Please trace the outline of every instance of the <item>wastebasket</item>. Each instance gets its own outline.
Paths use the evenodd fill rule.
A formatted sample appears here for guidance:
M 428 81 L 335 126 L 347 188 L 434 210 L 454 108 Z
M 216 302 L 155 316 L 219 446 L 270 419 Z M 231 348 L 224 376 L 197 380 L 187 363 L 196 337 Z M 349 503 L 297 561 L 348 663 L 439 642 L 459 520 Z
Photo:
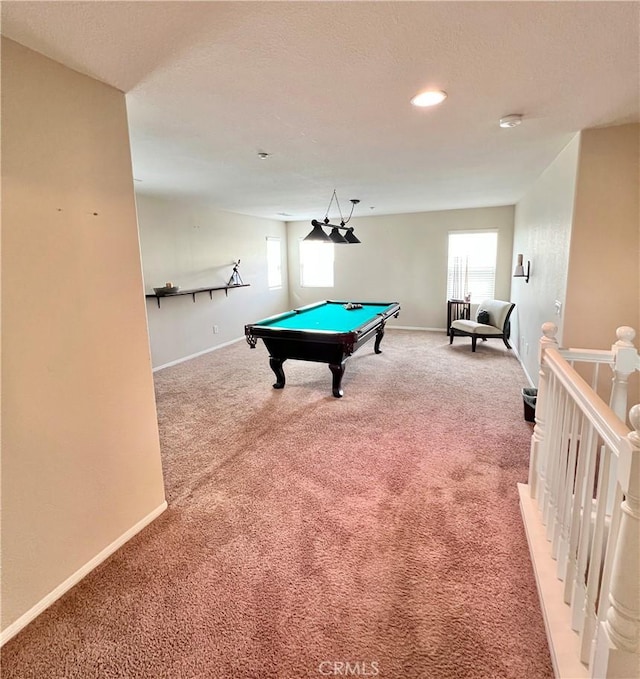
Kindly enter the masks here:
M 522 392 L 524 407 L 524 420 L 530 422 L 535 422 L 535 411 L 537 396 L 537 388 L 523 388 Z

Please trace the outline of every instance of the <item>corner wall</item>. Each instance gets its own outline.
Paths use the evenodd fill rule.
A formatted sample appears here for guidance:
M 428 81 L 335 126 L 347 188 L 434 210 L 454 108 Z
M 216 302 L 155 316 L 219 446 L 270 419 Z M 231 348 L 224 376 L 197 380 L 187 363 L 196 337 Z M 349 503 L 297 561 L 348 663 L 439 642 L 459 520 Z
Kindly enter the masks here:
M 602 128 L 589 129 L 582 132 L 575 207 L 567 286 L 567 299 L 563 341 L 565 346 L 607 350 L 616 340 L 616 328 L 625 325 L 636 329 L 635 346 L 640 346 L 640 123 Z M 636 370 L 629 380 L 629 407 L 640 401 L 640 374 Z M 601 391 L 608 394 L 610 375 L 601 374 Z
M 193 356 L 244 336 L 244 325 L 287 310 L 289 302 L 286 259 L 287 245 L 285 224 L 279 221 L 250 217 L 218 210 L 206 204 L 190 201 L 137 195 L 137 203 L 145 286 L 147 294 L 169 281 L 183 289 L 188 289 L 226 285 L 232 273 L 233 262 L 240 259 L 239 271 L 242 281 L 251 286 L 228 291 L 220 290 L 196 294 L 195 302 L 191 294 L 162 299 L 159 308 L 155 297 L 146 300 L 153 365 L 155 368 Z M 267 281 L 267 237 L 281 238 L 283 284 L 280 288 L 269 289 Z M 219 332 L 214 334 L 214 325 Z
M 579 133 L 561 152 L 515 207 L 514 253 L 511 265 L 515 269 L 517 253 L 523 253 L 525 265 L 528 259 L 531 263 L 530 281 L 526 283 L 524 279 L 512 279 L 512 300 L 516 305 L 511 318 L 513 343 L 531 380 L 536 384 L 538 379 L 538 344 L 541 334 L 541 325 L 548 320 L 559 326 L 558 341 L 562 343 L 563 324 L 562 320 L 566 299 L 567 274 L 572 228 L 577 167 L 580 145 Z M 557 299 L 562 305 L 561 315 L 556 314 L 555 303 Z
M 636 329 L 636 347 L 640 341 L 640 125 L 635 124 L 584 130 L 569 143 L 515 207 L 514 255 L 521 252 L 531 261 L 531 281 L 513 280 L 512 297 L 517 306 L 513 316 L 519 352 L 526 370 L 536 385 L 538 378 L 537 348 L 543 322 L 551 321 L 559 325 L 558 342 L 564 347 L 607 349 L 616 341 L 616 327 L 629 325 Z M 640 399 L 640 380 L 637 370 L 629 382 L 629 406 Z M 611 379 L 602 374 L 601 394 L 606 395 Z M 562 303 L 561 315 L 557 315 L 554 305 L 555 299 Z
M 509 300 L 511 282 L 510 273 L 513 231 L 513 205 L 498 207 L 454 210 L 370 217 L 354 217 L 349 225 L 353 227 L 362 244 L 335 246 L 335 288 L 303 288 L 300 284 L 299 242 L 312 229 L 310 221 L 288 223 L 289 241 L 290 294 L 292 306 L 296 307 L 324 299 L 341 299 L 353 301 L 398 301 L 403 308 L 397 321 L 389 320 L 390 325 L 444 330 L 446 325 L 447 297 L 446 293 L 448 233 L 454 231 L 495 229 L 499 232 L 496 281 L 496 298 Z M 471 300 L 477 304 L 482 300 Z
M 597 349 L 608 348 L 615 339 L 616 328 L 622 325 L 631 325 L 640 336 L 640 125 L 632 124 L 586 130 L 582 132 L 572 238 L 567 287 L 567 307 L 564 326 L 564 341 L 566 345 Z
M 2 626 L 4 639 L 27 622 L 166 506 L 164 493 L 143 291 L 124 94 L 8 40 L 2 39 L 2 369 Z

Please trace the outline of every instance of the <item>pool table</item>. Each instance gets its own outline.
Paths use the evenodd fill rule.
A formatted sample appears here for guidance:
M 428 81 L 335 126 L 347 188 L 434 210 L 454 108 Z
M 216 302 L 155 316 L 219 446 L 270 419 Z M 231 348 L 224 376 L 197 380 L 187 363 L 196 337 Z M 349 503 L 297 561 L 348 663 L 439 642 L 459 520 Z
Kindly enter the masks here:
M 372 302 L 353 303 L 334 301 L 322 301 L 273 316 L 245 326 L 245 336 L 250 347 L 255 348 L 258 338 L 262 338 L 269 352 L 270 366 L 276 376 L 274 388 L 281 389 L 285 386 L 284 361 L 290 358 L 294 359 L 328 363 L 333 376 L 332 387 L 333 396 L 339 398 L 344 394 L 341 385 L 346 359 L 370 339 L 375 337 L 374 351 L 381 354 L 380 345 L 387 319 L 392 316 L 397 317 L 401 306 L 396 302 Z

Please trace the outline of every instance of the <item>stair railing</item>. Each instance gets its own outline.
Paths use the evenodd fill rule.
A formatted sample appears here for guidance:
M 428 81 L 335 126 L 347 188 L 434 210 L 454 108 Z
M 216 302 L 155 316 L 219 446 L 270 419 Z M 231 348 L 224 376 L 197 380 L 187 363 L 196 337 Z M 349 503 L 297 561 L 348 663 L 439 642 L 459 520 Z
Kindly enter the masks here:
M 536 577 L 556 676 L 568 679 L 628 679 L 640 677 L 640 404 L 629 410 L 630 429 L 626 422 L 628 376 L 640 367 L 639 355 L 632 342 L 636 332 L 626 326 L 617 330 L 618 339 L 610 351 L 558 349 L 555 324 L 545 322 L 540 343 L 540 365 L 535 424 L 532 440 L 528 485 L 519 484 L 521 507 Z M 597 368 L 590 386 L 575 367 L 579 363 L 608 365 L 613 372 L 610 406 L 596 393 L 600 380 Z

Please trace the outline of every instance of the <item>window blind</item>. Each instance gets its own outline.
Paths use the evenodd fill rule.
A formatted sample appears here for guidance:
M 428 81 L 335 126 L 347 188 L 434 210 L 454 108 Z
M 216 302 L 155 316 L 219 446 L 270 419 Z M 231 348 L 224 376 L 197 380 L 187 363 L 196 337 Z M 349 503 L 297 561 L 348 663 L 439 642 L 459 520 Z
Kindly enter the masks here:
M 495 295 L 495 282 L 497 251 L 497 232 L 493 231 L 486 232 L 450 232 L 448 240 L 447 295 L 448 299 L 463 299 L 465 295 L 470 294 L 472 300 L 479 302 L 485 299 L 493 299 Z

